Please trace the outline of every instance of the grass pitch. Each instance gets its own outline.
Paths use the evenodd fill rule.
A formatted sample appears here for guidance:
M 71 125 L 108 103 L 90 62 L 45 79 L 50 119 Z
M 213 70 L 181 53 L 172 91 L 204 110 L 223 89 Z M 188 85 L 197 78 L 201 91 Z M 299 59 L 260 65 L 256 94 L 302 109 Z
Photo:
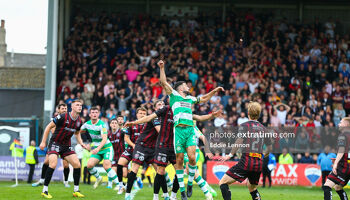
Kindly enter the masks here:
M 311 188 L 287 186 L 277 186 L 270 188 L 258 188 L 263 200 L 318 200 L 323 199 L 323 191 L 317 187 Z M 43 199 L 40 195 L 43 186 L 33 187 L 31 185 L 21 182 L 19 186 L 12 188 L 13 182 L 0 182 L 0 200 L 26 200 Z M 92 187 L 92 185 L 87 185 L 81 184 L 80 187 L 81 192 L 86 196 L 84 200 L 123 200 L 125 195 L 117 195 L 117 192 L 112 189 L 107 189 L 105 185 L 100 185 L 95 191 Z M 56 183 L 58 182 L 50 184 L 49 189 L 50 194 L 52 195 L 54 200 L 59 200 L 76 199 L 72 196 L 73 186 L 72 182 L 70 188 L 65 188 L 62 183 Z M 247 188 L 244 186 L 233 185 L 230 187 L 233 200 L 250 200 L 251 198 Z M 146 183 L 143 188 L 136 193 L 134 200 L 153 200 L 153 188 L 148 187 Z M 193 196 L 189 199 L 194 200 L 206 200 L 204 195 L 197 185 L 194 185 L 194 191 Z M 218 192 L 218 196 L 213 199 L 222 199 L 219 187 L 216 185 L 211 186 Z M 338 200 L 339 198 L 336 192 L 333 190 L 333 199 Z M 178 194 L 178 199 L 180 199 L 179 192 Z M 348 188 L 345 192 L 349 192 Z

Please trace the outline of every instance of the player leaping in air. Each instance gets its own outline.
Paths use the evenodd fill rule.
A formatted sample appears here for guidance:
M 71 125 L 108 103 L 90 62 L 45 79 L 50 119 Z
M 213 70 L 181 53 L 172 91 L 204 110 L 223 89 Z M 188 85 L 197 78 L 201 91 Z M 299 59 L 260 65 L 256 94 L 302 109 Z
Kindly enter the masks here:
M 83 124 L 81 128 L 81 133 L 89 133 L 92 140 L 92 147 L 91 156 L 87 164 L 88 169 L 90 174 L 96 176 L 96 181 L 93 187 L 96 189 L 102 180 L 102 178 L 99 173 L 95 167 L 99 162 L 103 160 L 103 168 L 107 171 L 108 179 L 113 182 L 117 183 L 117 177 L 116 173 L 112 168 L 112 161 L 114 157 L 114 151 L 111 143 L 108 138 L 108 134 L 106 126 L 104 122 L 99 119 L 100 111 L 98 107 L 91 107 L 89 117 L 90 115 L 91 120 Z
M 203 103 L 209 101 L 212 96 L 217 92 L 223 91 L 225 90 L 221 87 L 216 88 L 207 94 L 197 98 L 190 95 L 189 88 L 185 82 L 180 81 L 175 83 L 174 90 L 167 82 L 164 66 L 164 63 L 161 59 L 158 63 L 160 70 L 160 82 L 166 93 L 170 98 L 170 105 L 173 112 L 174 126 L 174 131 L 175 139 L 174 144 L 176 156 L 176 165 L 175 163 L 176 174 L 179 182 L 182 200 L 184 200 L 192 196 L 192 190 L 193 182 L 196 170 L 197 169 L 195 159 L 196 143 L 196 139 L 194 129 L 192 109 L 193 104 Z M 184 181 L 184 153 L 187 152 L 189 160 L 189 172 L 188 181 L 187 194 L 186 196 Z
M 165 196 L 165 200 L 169 199 L 167 188 L 166 173 L 165 169 L 170 162 L 173 166 L 176 162 L 176 157 L 173 146 L 174 146 L 173 141 L 174 136 L 173 132 L 174 128 L 173 113 L 169 105 L 164 105 L 163 100 L 159 100 L 154 103 L 158 108 L 155 112 L 150 115 L 144 117 L 135 121 L 126 123 L 125 126 L 128 127 L 133 126 L 137 124 L 147 123 L 158 117 L 161 123 L 159 133 L 157 139 L 156 148 L 154 157 L 154 161 L 157 166 L 156 168 L 157 172 L 154 182 L 154 195 L 153 200 L 157 200 L 159 199 L 158 195 L 161 187 Z M 199 121 L 204 121 L 212 119 L 220 115 L 222 111 L 218 111 L 207 115 L 198 116 L 200 115 L 193 115 L 193 118 Z M 170 198 L 172 200 L 176 199 L 176 194 L 178 190 L 178 183 L 176 175 L 172 192 L 172 196 Z M 205 186 L 205 181 L 198 177 L 199 182 L 201 188 Z M 207 191 L 205 194 L 208 200 L 212 200 L 212 196 Z
M 229 169 L 220 181 L 219 183 L 222 194 L 224 200 L 231 200 L 231 193 L 229 189 L 229 185 L 237 181 L 242 182 L 248 178 L 248 182 L 247 183 L 249 191 L 253 200 L 261 200 L 261 197 L 257 189 L 263 164 L 263 145 L 266 144 L 267 148 L 265 157 L 271 151 L 272 147 L 270 138 L 263 138 L 256 137 L 252 138 L 237 138 L 235 144 L 250 144 L 248 148 L 242 150 L 242 156 L 238 163 Z M 255 102 L 248 103 L 248 115 L 249 121 L 241 124 L 238 131 L 247 133 L 248 132 L 254 133 L 265 132 L 265 127 L 260 123 L 256 120 L 259 118 L 261 111 L 261 107 L 259 103 Z M 222 158 L 221 161 L 225 161 L 230 159 L 237 151 L 239 147 L 233 147 L 229 155 Z

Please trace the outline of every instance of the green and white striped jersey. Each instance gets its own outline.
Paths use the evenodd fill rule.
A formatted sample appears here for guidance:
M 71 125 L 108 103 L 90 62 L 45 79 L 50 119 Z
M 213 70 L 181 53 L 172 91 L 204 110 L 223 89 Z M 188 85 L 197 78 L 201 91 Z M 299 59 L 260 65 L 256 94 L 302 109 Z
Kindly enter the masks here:
M 102 135 L 105 134 L 107 135 L 108 133 L 105 123 L 101 120 L 97 120 L 99 121 L 95 124 L 94 125 L 90 119 L 89 121 L 83 124 L 81 128 L 81 130 L 86 131 L 89 133 L 92 139 L 92 148 L 97 148 L 100 144 L 102 140 Z M 112 147 L 112 145 L 108 138 L 105 144 L 101 149 L 102 150 L 106 149 L 107 148 Z
M 174 127 L 175 127 L 180 124 L 191 126 L 195 125 L 194 124 L 193 121 L 192 104 L 196 104 L 200 102 L 199 96 L 198 98 L 188 95 L 185 98 L 180 95 L 176 90 L 172 90 L 172 93 L 169 95 L 170 99 L 170 105 L 172 109 L 173 113 Z

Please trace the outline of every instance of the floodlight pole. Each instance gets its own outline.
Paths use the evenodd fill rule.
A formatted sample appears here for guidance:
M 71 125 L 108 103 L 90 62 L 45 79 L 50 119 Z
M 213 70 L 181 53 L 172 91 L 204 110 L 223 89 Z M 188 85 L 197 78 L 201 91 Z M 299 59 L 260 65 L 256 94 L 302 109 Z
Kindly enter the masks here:
M 46 60 L 45 79 L 45 83 L 44 106 L 44 110 L 43 127 L 45 127 L 49 122 L 51 118 L 54 108 L 55 104 L 56 88 L 56 80 L 57 58 L 58 22 L 59 1 L 55 0 L 49 0 L 48 5 L 48 18 L 47 53 Z

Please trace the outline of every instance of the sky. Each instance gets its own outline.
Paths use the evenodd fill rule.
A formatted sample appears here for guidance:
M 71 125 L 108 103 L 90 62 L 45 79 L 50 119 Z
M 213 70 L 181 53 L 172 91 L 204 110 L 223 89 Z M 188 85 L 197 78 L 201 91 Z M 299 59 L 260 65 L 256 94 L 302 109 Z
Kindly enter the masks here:
M 12 52 L 12 50 L 16 53 L 25 53 L 42 54 L 46 54 L 47 29 L 48 7 L 48 0 L 0 0 L 0 19 L 5 19 L 6 38 L 7 48 L 7 52 Z

